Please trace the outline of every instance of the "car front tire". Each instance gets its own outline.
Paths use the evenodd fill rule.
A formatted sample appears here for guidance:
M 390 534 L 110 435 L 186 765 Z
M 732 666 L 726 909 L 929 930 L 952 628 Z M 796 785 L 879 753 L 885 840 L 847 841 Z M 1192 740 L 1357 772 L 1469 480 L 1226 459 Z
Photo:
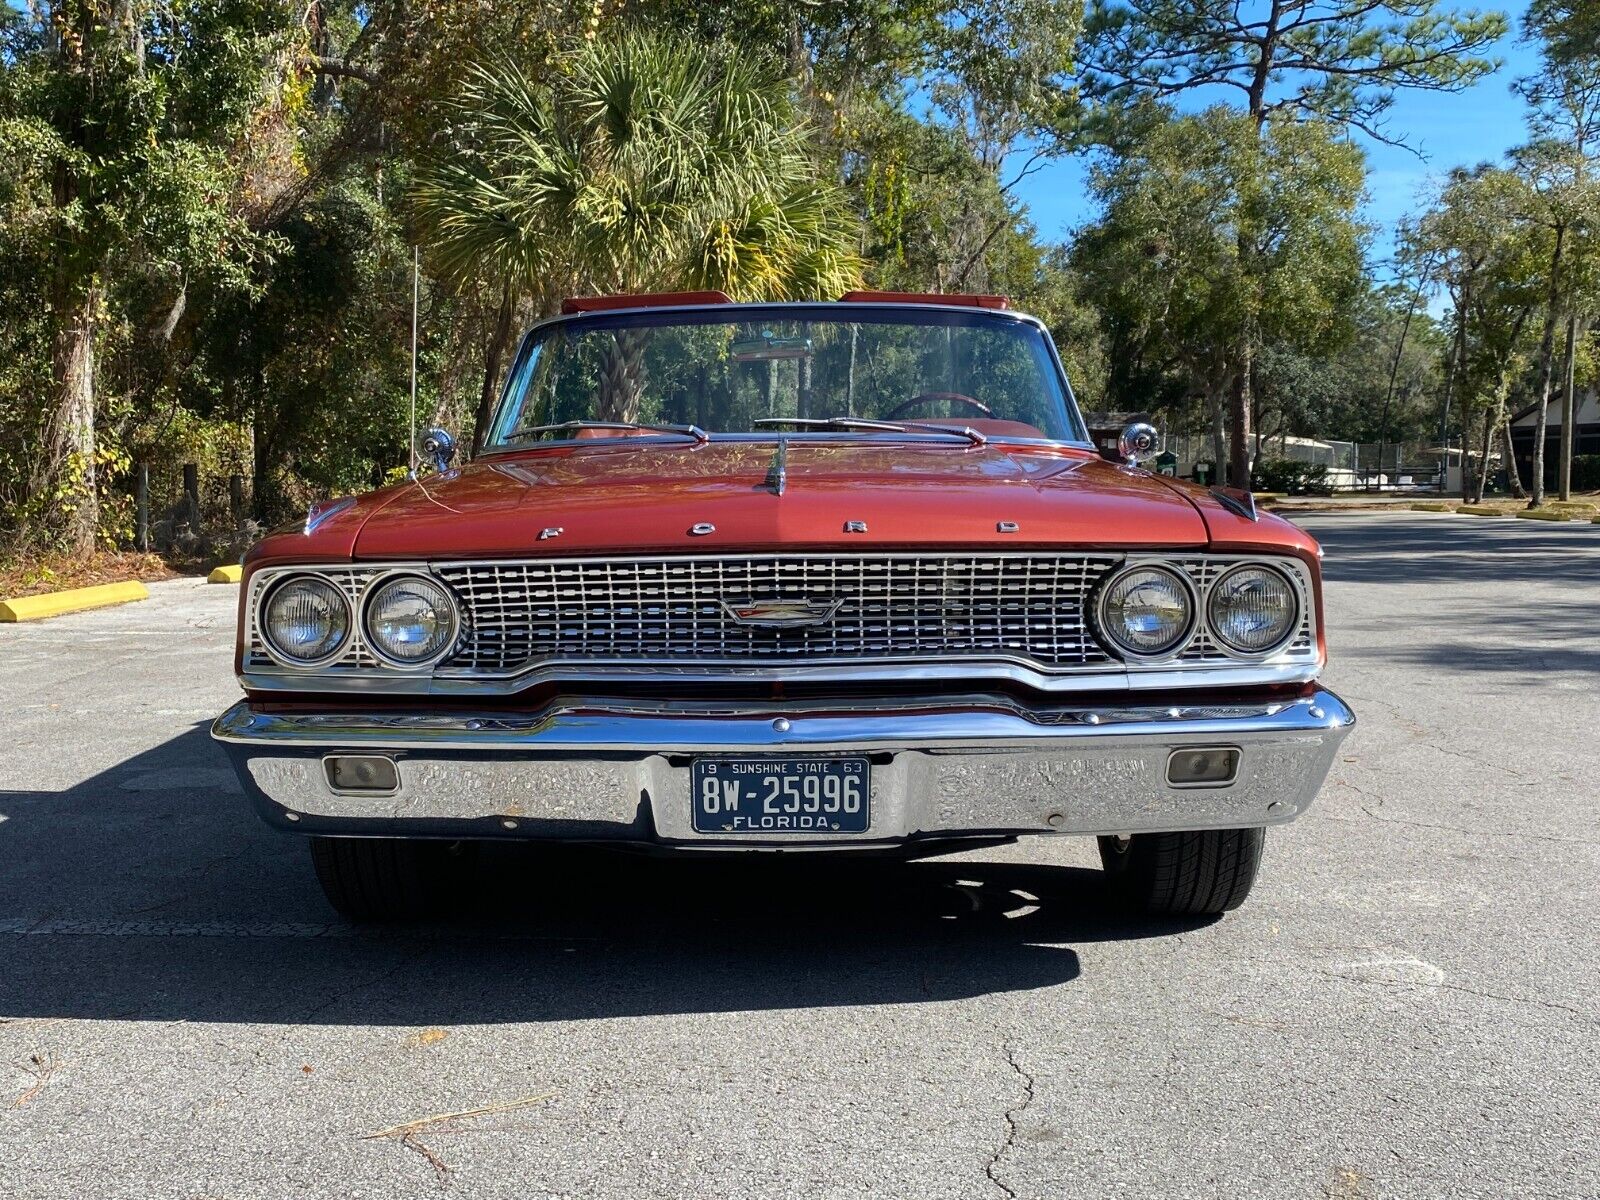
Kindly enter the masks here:
M 1114 893 L 1123 904 L 1148 915 L 1167 916 L 1219 915 L 1239 907 L 1250 893 L 1258 872 L 1266 832 L 1262 827 L 1144 834 L 1098 838 L 1101 857 Z
M 328 900 L 339 913 L 354 922 L 373 922 L 418 920 L 441 913 L 453 897 L 452 881 L 459 876 L 459 848 L 443 842 L 385 838 L 352 838 L 312 837 L 310 846 L 313 869 Z

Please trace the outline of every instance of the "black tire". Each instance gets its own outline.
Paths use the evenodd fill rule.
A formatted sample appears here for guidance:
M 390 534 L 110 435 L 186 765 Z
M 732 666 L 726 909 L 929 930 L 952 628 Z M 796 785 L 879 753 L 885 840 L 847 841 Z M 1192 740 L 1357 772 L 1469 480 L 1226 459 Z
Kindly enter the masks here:
M 460 849 L 448 843 L 385 838 L 348 838 L 314 837 L 309 840 L 314 871 L 329 902 L 340 914 L 355 922 L 405 921 L 422 919 L 443 912 L 456 893 L 451 883 L 460 876 Z
M 1264 843 L 1265 828 L 1250 828 L 1144 834 L 1098 838 L 1101 857 L 1114 893 L 1126 905 L 1149 915 L 1178 916 L 1218 915 L 1239 907 L 1249 895 L 1257 875 Z

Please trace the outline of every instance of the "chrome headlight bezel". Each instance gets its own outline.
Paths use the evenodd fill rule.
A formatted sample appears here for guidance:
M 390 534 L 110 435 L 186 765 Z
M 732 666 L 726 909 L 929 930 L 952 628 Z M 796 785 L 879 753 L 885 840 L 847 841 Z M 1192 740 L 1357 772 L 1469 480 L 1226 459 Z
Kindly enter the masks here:
M 1095 626 L 1101 642 L 1111 653 L 1125 661 L 1143 664 L 1170 661 L 1180 656 L 1197 635 L 1201 621 L 1201 603 L 1194 584 L 1185 571 L 1170 562 L 1154 559 L 1132 559 L 1105 578 L 1099 586 L 1093 609 Z M 1187 606 L 1183 629 L 1175 640 L 1161 650 L 1152 652 L 1129 646 L 1118 637 L 1107 611 L 1108 602 L 1115 587 L 1124 577 L 1137 572 L 1153 572 L 1166 576 L 1175 583 L 1177 592 L 1185 599 Z
M 459 646 L 464 628 L 460 603 L 453 590 L 433 575 L 415 570 L 395 570 L 378 574 L 370 580 L 362 591 L 359 608 L 359 628 L 362 645 L 383 667 L 402 672 L 416 673 L 429 672 L 452 654 Z M 421 583 L 438 591 L 445 601 L 445 607 L 450 616 L 449 631 L 437 650 L 425 658 L 412 660 L 397 657 L 387 650 L 371 628 L 373 607 L 380 592 L 388 587 L 408 581 Z
M 271 581 L 263 592 L 257 606 L 257 628 L 262 646 L 270 658 L 279 665 L 297 671 L 314 671 L 335 663 L 346 654 L 356 633 L 356 614 L 348 593 L 332 579 L 318 572 L 307 570 L 293 572 Z M 286 653 L 275 643 L 271 633 L 271 611 L 273 603 L 289 586 L 308 582 L 319 584 L 332 593 L 343 608 L 345 619 L 343 634 L 327 653 L 313 659 L 304 659 Z
M 1250 560 L 1236 563 L 1217 576 L 1207 588 L 1205 623 L 1210 636 L 1225 653 L 1242 661 L 1257 662 L 1271 658 L 1293 642 L 1305 621 L 1304 602 L 1300 588 L 1290 572 L 1271 562 L 1262 560 Z M 1289 618 L 1280 637 L 1266 648 L 1255 650 L 1237 647 L 1223 635 L 1220 623 L 1212 613 L 1226 579 L 1246 571 L 1260 571 L 1277 576 L 1284 586 L 1291 603 Z

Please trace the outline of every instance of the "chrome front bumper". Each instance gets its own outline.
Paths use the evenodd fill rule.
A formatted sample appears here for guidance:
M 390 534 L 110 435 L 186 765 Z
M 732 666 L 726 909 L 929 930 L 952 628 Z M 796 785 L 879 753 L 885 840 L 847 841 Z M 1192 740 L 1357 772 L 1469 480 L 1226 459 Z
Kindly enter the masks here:
M 713 703 L 567 699 L 537 713 L 273 713 L 240 702 L 216 720 L 211 733 L 229 752 L 241 781 L 268 823 L 303 833 L 458 838 L 515 838 L 637 842 L 703 848 L 836 848 L 880 846 L 913 840 L 1057 833 L 1098 834 L 1254 826 L 1289 821 L 1310 805 L 1355 717 L 1333 693 L 1321 690 L 1303 698 L 1224 705 L 1028 708 L 1002 697 L 974 697 L 873 708 L 775 704 L 759 710 Z M 872 761 L 870 833 L 863 835 L 748 833 L 734 838 L 696 833 L 690 825 L 690 758 L 708 755 L 825 755 L 864 752 Z M 337 794 L 328 784 L 323 759 L 341 753 L 387 756 L 398 765 L 399 789 L 391 794 Z M 1227 787 L 1175 787 L 1166 781 L 1172 751 L 1195 747 L 1234 747 L 1240 751 L 1238 772 Z

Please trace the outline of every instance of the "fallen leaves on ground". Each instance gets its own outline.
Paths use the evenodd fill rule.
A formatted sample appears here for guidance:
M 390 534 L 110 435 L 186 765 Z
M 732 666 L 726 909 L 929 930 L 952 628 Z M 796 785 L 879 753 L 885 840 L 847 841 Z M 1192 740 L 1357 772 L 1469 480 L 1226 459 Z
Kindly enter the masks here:
M 13 1110 L 21 1108 L 40 1094 L 60 1064 L 54 1055 L 47 1053 L 42 1054 L 34 1053 L 27 1060 L 13 1064 L 19 1069 L 33 1077 L 34 1083 L 15 1098 L 9 1106 Z
M 498 1115 L 531 1107 L 554 1097 L 558 1093 L 551 1091 L 539 1094 L 462 1110 L 429 1115 L 360 1136 L 360 1140 L 391 1139 L 423 1157 L 434 1170 L 441 1186 L 448 1186 L 451 1168 L 434 1150 L 421 1140 L 421 1135 L 457 1131 L 456 1122 L 492 1115 Z
M 105 551 L 86 556 L 55 553 L 0 559 L 0 598 L 11 599 L 75 588 L 134 580 L 147 582 L 177 577 L 179 573 L 157 554 Z

